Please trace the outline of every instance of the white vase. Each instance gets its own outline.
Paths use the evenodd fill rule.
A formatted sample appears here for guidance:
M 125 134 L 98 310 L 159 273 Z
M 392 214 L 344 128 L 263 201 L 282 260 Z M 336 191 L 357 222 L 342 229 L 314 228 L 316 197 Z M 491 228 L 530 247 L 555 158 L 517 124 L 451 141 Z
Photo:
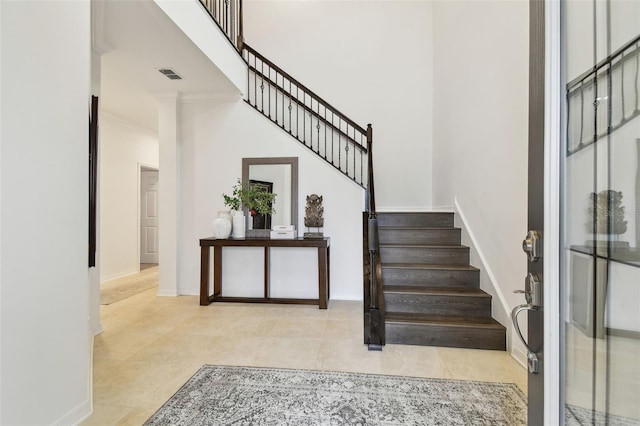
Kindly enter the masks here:
M 232 228 L 232 224 L 230 212 L 226 211 L 220 211 L 217 218 L 213 221 L 213 234 L 214 238 L 219 239 L 227 239 L 231 233 Z
M 245 238 L 246 233 L 245 230 L 245 216 L 243 211 L 234 211 L 233 213 L 232 220 L 233 224 L 232 229 L 232 238 Z

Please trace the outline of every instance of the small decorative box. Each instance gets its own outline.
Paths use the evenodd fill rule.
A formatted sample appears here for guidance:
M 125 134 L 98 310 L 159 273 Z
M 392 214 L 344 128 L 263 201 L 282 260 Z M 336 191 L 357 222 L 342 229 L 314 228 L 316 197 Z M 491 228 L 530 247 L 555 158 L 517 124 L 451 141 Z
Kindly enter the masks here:
M 295 230 L 272 230 L 270 233 L 270 238 L 273 239 L 295 239 L 296 235 Z

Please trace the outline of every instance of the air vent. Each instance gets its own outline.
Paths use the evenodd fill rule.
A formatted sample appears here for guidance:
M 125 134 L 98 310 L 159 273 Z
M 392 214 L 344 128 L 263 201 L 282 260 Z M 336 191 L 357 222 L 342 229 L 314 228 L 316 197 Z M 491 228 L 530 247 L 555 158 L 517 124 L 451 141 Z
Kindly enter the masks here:
M 168 78 L 172 80 L 179 80 L 183 78 L 176 73 L 176 72 L 171 69 L 167 68 L 162 68 L 164 69 L 159 69 L 159 72 L 166 76 Z

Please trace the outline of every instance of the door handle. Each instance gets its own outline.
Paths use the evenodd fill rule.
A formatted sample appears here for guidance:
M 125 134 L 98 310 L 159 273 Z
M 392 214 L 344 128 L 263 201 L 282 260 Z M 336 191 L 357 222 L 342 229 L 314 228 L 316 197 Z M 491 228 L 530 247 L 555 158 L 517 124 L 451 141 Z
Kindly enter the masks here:
M 523 344 L 527 351 L 528 369 L 530 373 L 535 374 L 539 373 L 539 360 L 535 352 L 532 351 L 521 332 L 518 321 L 518 315 L 524 311 L 534 311 L 542 306 L 542 283 L 538 275 L 534 273 L 529 273 L 525 280 L 525 290 L 515 290 L 514 293 L 523 293 L 527 303 L 515 307 L 512 311 L 511 316 L 513 325 L 520 340 Z
M 536 353 L 532 351 L 528 344 L 524 338 L 520 329 L 518 321 L 518 314 L 524 311 L 535 310 L 539 308 L 531 304 L 523 304 L 517 306 L 512 310 L 511 317 L 517 334 L 520 340 L 526 348 L 527 352 L 528 369 L 529 373 L 536 374 L 539 372 L 539 360 Z

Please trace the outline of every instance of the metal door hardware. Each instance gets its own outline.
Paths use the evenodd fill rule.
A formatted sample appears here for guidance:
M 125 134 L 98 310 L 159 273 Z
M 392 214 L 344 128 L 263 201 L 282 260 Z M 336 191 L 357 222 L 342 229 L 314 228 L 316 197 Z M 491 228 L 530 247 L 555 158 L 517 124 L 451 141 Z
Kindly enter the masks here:
M 518 323 L 518 316 L 521 312 L 539 309 L 542 305 L 542 283 L 539 276 L 534 273 L 529 273 L 525 280 L 525 290 L 517 290 L 513 293 L 524 293 L 527 303 L 515 307 L 511 314 L 512 321 L 517 335 L 527 350 L 528 368 L 529 372 L 536 375 L 539 371 L 539 360 L 535 352 L 531 350 L 531 349 L 523 336 Z
M 532 262 L 536 262 L 541 256 L 541 235 L 539 231 L 531 230 L 528 233 L 522 243 L 523 252 L 527 253 L 529 261 Z

